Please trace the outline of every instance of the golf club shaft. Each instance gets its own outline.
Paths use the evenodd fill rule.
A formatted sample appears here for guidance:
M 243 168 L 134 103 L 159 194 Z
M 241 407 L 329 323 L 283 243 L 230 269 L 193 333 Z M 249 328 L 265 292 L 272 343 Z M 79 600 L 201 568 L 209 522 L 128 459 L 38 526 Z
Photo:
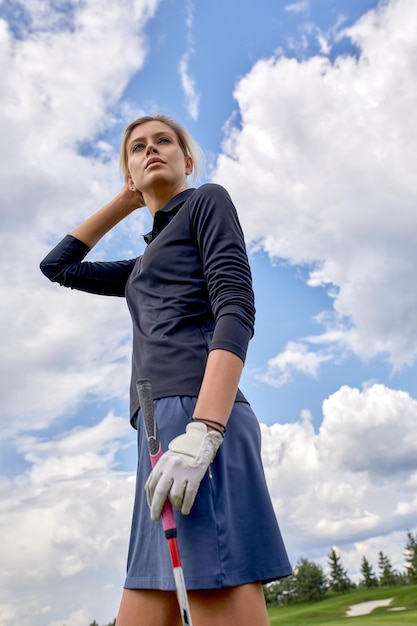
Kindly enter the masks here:
M 177 539 L 177 530 L 172 507 L 168 497 L 161 512 L 161 517 L 165 535 L 167 539 L 176 587 L 178 600 L 181 616 L 183 626 L 192 626 L 188 597 L 184 579 Z M 137 391 L 142 412 L 147 439 L 151 463 L 153 468 L 163 454 L 153 405 L 153 397 L 151 384 L 148 379 L 141 379 L 137 381 Z

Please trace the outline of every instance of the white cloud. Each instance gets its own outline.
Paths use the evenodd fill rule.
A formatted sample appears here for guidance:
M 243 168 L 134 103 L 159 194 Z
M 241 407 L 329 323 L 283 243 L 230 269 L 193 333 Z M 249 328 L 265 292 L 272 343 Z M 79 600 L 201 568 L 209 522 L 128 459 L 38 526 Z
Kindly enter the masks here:
M 374 385 L 361 390 L 344 386 L 323 402 L 323 421 L 319 431 L 315 432 L 308 414 L 303 415 L 301 421 L 289 424 L 262 425 L 263 457 L 267 479 L 283 531 L 294 559 L 307 552 L 327 555 L 332 544 L 350 546 L 369 542 L 373 538 L 402 532 L 404 543 L 406 530 L 414 526 L 417 513 L 417 501 L 415 495 L 417 468 L 417 402 L 405 392 L 392 390 L 382 385 Z M 359 552 L 356 552 L 356 572 L 360 565 Z M 396 559 L 402 559 L 402 553 L 396 555 Z
M 73 598 L 77 597 L 77 608 L 84 607 L 80 612 L 84 620 L 100 617 L 91 613 L 91 609 L 103 606 L 108 611 L 107 615 L 115 614 L 122 586 L 134 491 L 134 433 L 127 420 L 110 414 L 92 428 L 79 428 L 64 433 L 52 440 L 44 440 L 33 437 L 20 437 L 14 441 L 17 452 L 23 455 L 29 467 L 26 471 L 12 479 L 2 481 L 0 488 L 2 505 L 0 515 L 0 529 L 2 537 L 2 568 L 0 576 L 0 621 L 3 626 L 63 623 L 74 607 Z M 132 472 L 117 471 L 115 456 L 125 446 L 132 446 Z M 84 598 L 83 579 L 93 577 L 96 581 L 95 585 L 88 584 L 90 599 Z M 115 588 L 100 599 L 94 596 L 103 594 L 104 586 L 110 582 Z M 69 623 L 81 626 L 82 622 L 74 617 Z
M 50 286 L 45 282 L 45 286 L 34 292 L 26 285 L 6 287 L 7 299 L 0 306 L 0 313 L 2 321 L 2 358 L 0 362 L 3 415 L 8 415 L 8 428 L 26 429 L 29 420 L 32 428 L 45 428 L 55 419 L 72 411 L 89 395 L 100 395 L 102 399 L 127 396 L 130 368 L 130 322 L 125 303 L 120 299 L 106 299 L 67 292 L 55 286 Z
M 198 119 L 199 113 L 199 109 L 200 95 L 197 89 L 195 80 L 190 72 L 190 68 L 189 67 L 191 58 L 194 53 L 194 47 L 192 33 L 194 17 L 194 3 L 188 0 L 186 4 L 186 15 L 187 39 L 188 49 L 183 55 L 178 66 L 182 87 L 184 92 L 186 108 L 189 116 L 195 121 Z
M 239 209 L 247 238 L 260 242 L 269 255 L 285 258 L 295 264 L 307 263 L 312 266 L 311 283 L 329 286 L 334 298 L 334 313 L 337 323 L 344 321 L 343 341 L 360 357 L 366 359 L 387 352 L 395 367 L 412 362 L 417 351 L 417 292 L 412 288 L 417 255 L 415 243 L 417 182 L 414 172 L 417 130 L 415 111 L 417 104 L 416 43 L 417 13 L 413 0 L 391 0 L 365 15 L 344 33 L 360 50 L 358 58 L 346 55 L 332 62 L 322 55 L 302 61 L 281 57 L 259 61 L 237 85 L 235 94 L 241 117 L 241 128 L 229 127 L 223 153 L 218 159 L 214 179 L 228 188 Z
M 197 120 L 199 112 L 199 103 L 200 97 L 197 91 L 195 81 L 189 71 L 190 53 L 187 51 L 180 60 L 179 70 L 181 81 L 185 96 L 188 113 L 193 120 Z
M 292 13 L 296 13 L 296 14 L 300 13 L 307 12 L 309 8 L 309 3 L 307 0 L 303 0 L 301 1 L 286 5 L 285 8 L 286 11 Z
M 382 385 L 374 385 L 361 391 L 345 386 L 323 402 L 324 419 L 320 429 L 320 441 L 326 451 L 326 458 L 336 457 L 338 465 L 354 472 L 367 471 L 371 477 L 393 476 L 398 473 L 409 475 L 410 471 L 417 470 L 417 401 L 403 391 L 389 391 Z
M 332 359 L 333 357 L 322 352 L 309 351 L 306 343 L 290 341 L 286 346 L 284 351 L 272 358 L 268 360 L 267 370 L 264 374 L 256 375 L 258 379 L 273 386 L 280 386 L 289 382 L 296 372 L 311 376 L 316 377 L 321 364 Z

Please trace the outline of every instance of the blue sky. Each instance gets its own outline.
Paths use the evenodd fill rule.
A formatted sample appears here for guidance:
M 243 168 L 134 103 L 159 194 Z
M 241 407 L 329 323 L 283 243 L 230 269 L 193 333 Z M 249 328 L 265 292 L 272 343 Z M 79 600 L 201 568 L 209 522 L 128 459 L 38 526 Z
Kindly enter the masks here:
M 0 485 L 2 502 L 0 517 L 3 568 L 0 577 L 0 626 L 84 626 L 94 620 L 107 624 L 116 614 L 123 581 L 134 487 L 135 439 L 127 419 L 130 352 L 130 322 L 124 301 L 68 291 L 46 282 L 38 270 L 39 261 L 62 236 L 119 191 L 118 148 L 124 125 L 142 113 L 165 112 L 185 124 L 206 155 L 206 171 L 200 182 L 215 181 L 228 188 L 238 210 L 247 241 L 255 286 L 257 321 L 241 385 L 262 423 L 264 470 L 293 565 L 302 556 L 324 565 L 331 546 L 338 550 L 351 577 L 356 580 L 363 554 L 376 566 L 380 549 L 402 570 L 406 529 L 417 529 L 417 433 L 415 240 L 417 185 L 413 168 L 417 147 L 416 7 L 413 0 L 366 1 L 306 0 L 299 2 L 182 2 L 174 0 L 67 1 L 0 1 L 1 131 L 0 203 L 2 215 L 0 258 L 2 288 Z M 146 208 L 132 215 L 95 247 L 91 259 L 132 258 L 143 250 L 142 234 L 151 228 Z

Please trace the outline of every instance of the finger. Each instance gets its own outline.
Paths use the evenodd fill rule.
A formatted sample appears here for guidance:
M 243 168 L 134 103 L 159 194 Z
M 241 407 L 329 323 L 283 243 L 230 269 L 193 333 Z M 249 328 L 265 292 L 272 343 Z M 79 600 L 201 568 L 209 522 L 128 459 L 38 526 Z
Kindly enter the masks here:
M 161 477 L 162 472 L 156 473 L 154 469 L 148 477 L 144 487 L 146 495 L 147 502 L 149 507 L 151 507 L 154 493 L 157 485 Z
M 174 508 L 181 510 L 183 505 L 184 495 L 187 488 L 188 483 L 189 482 L 185 480 L 181 481 L 177 480 L 172 485 L 170 490 L 169 497 L 171 503 Z
M 160 458 L 150 473 L 146 481 L 145 485 L 145 489 L 147 500 L 148 506 L 152 508 L 152 503 L 154 498 L 154 494 L 158 484 L 167 471 L 171 474 L 170 466 L 171 460 L 164 453 Z
M 151 519 L 155 521 L 159 520 L 162 510 L 169 493 L 174 480 L 172 477 L 169 478 L 164 475 L 161 475 L 160 479 L 156 485 L 153 494 L 151 502 Z
M 198 491 L 199 483 L 188 483 L 185 490 L 181 508 L 181 514 L 188 515 L 194 503 L 197 492 Z
M 145 489 L 146 498 L 148 506 L 151 507 L 152 503 L 153 491 L 150 486 L 149 477 L 147 481 L 146 481 L 144 489 Z

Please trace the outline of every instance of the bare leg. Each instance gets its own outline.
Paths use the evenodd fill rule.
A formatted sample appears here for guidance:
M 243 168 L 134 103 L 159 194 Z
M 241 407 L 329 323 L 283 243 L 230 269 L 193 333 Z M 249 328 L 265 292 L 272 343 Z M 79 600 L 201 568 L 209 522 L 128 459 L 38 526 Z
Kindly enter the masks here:
M 193 626 L 229 626 L 233 624 L 237 626 L 270 626 L 267 614 L 261 583 L 255 583 L 233 587 L 210 590 L 188 591 Z M 182 626 L 175 592 L 147 590 L 124 590 L 116 626 Z
M 189 591 L 190 610 L 194 626 L 269 626 L 265 602 L 261 583 L 254 583 L 233 587 L 213 590 Z
M 152 590 L 135 590 L 125 589 L 122 596 L 119 612 L 116 622 L 116 626 L 180 626 L 181 622 L 177 599 L 175 592 Z

